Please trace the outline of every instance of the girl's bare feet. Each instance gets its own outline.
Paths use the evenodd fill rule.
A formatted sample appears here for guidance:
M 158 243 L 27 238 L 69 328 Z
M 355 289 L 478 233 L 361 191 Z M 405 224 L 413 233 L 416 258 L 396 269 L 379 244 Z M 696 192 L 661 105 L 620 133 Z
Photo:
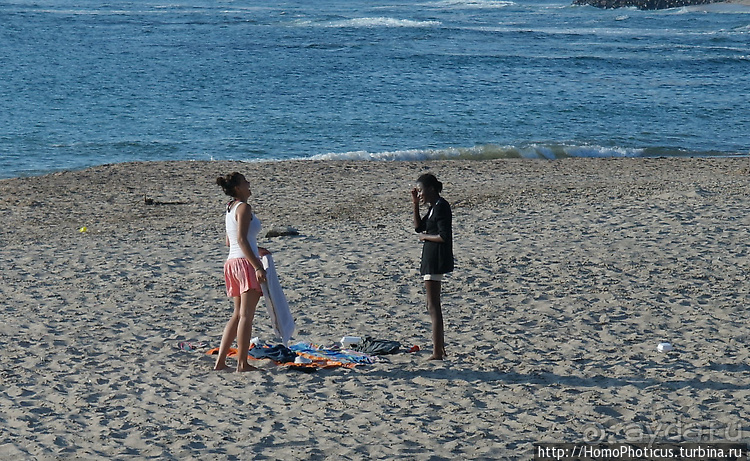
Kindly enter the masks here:
M 246 363 L 244 364 L 238 364 L 236 371 L 239 372 L 257 371 L 260 369 Z
M 213 369 L 215 371 L 221 371 L 230 368 L 225 362 L 221 363 L 216 363 Z
M 449 356 L 444 348 L 442 350 L 442 355 L 437 355 L 439 354 L 435 353 L 426 360 L 443 360 L 445 357 Z

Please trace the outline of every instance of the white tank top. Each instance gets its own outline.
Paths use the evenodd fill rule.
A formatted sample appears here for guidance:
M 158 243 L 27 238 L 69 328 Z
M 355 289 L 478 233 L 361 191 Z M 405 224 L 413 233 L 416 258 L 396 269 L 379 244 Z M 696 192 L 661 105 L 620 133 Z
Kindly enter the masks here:
M 239 258 L 243 258 L 246 256 L 243 252 L 238 243 L 239 224 L 237 218 L 236 212 L 241 202 L 234 202 L 227 212 L 225 217 L 226 231 L 230 245 L 228 259 Z M 258 256 L 257 236 L 261 230 L 262 226 L 259 220 L 253 212 L 252 216 L 246 237 L 252 250 L 256 257 Z

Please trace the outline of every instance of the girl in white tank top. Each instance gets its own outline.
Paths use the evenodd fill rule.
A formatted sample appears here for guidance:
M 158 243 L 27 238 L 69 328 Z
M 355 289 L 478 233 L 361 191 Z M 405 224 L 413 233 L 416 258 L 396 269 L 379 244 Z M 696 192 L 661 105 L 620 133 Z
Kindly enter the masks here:
M 237 210 L 242 202 L 234 201 L 228 206 L 228 210 L 225 217 L 226 233 L 229 244 L 229 253 L 227 259 L 246 257 L 238 243 L 238 238 L 239 224 L 237 220 Z M 256 257 L 258 257 L 257 237 L 262 227 L 261 223 L 255 214 L 251 212 L 251 218 L 250 225 L 246 234 L 247 241 Z
M 236 372 L 258 370 L 248 364 L 249 341 L 252 335 L 252 325 L 257 304 L 262 294 L 260 283 L 266 282 L 266 274 L 260 259 L 260 254 L 268 251 L 257 246 L 257 236 L 261 229 L 261 223 L 253 213 L 250 205 L 246 203 L 251 194 L 249 184 L 241 173 L 233 173 L 216 179 L 217 184 L 222 187 L 225 193 L 234 199 L 228 207 L 225 215 L 226 235 L 226 243 L 229 248 L 229 253 L 224 265 L 224 272 L 228 296 L 232 297 L 234 302 L 234 311 L 224 329 L 214 370 L 222 370 L 227 368 L 226 359 L 233 341 L 237 339 L 238 361 Z

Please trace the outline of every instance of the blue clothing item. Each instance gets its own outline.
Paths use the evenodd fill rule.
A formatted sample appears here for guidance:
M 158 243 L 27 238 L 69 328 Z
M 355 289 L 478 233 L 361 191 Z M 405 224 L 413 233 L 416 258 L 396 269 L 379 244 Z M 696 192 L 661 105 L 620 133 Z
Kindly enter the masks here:
M 380 361 L 378 357 L 371 356 L 367 354 L 354 351 L 345 351 L 337 350 L 303 342 L 300 342 L 291 346 L 290 349 L 295 352 L 308 355 L 321 360 L 328 360 L 348 364 L 371 364 Z
M 297 356 L 297 354 L 285 346 L 283 345 L 277 345 L 273 346 L 257 346 L 252 348 L 248 351 L 248 355 L 257 359 L 270 359 L 278 363 L 283 363 L 294 362 Z

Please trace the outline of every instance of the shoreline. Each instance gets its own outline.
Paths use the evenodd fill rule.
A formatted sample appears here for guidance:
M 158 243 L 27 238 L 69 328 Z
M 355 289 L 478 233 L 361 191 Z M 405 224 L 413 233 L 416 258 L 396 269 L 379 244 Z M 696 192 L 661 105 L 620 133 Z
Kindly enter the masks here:
M 602 441 L 727 441 L 748 440 L 750 425 L 740 416 L 750 411 L 747 291 L 749 160 L 745 158 L 653 159 L 470 160 L 377 162 L 365 161 L 290 161 L 263 163 L 185 161 L 113 164 L 37 177 L 0 179 L 0 293 L 3 297 L 0 416 L 7 424 L 0 442 L 0 456 L 43 459 L 110 457 L 220 459 L 263 457 L 278 459 L 387 458 L 529 459 L 535 443 Z M 390 362 L 304 374 L 266 365 L 262 373 L 215 373 L 204 353 L 177 350 L 178 341 L 199 341 L 216 347 L 231 306 L 223 293 L 223 208 L 225 201 L 214 177 L 237 170 L 251 181 L 251 202 L 265 230 L 292 225 L 301 236 L 258 239 L 271 251 L 298 328 L 294 339 L 329 344 L 347 335 L 392 339 L 424 349 L 418 353 L 389 356 Z M 448 361 L 425 362 L 430 353 L 429 323 L 418 273 L 419 247 L 412 234 L 408 190 L 415 179 L 426 170 L 436 174 L 453 209 L 457 270 L 443 283 Z M 253 335 L 270 341 L 273 332 L 264 306 L 258 305 Z M 666 340 L 675 350 L 661 354 L 655 347 Z
M 502 147 L 494 148 L 490 145 L 485 147 L 489 152 L 481 151 L 475 154 L 467 153 L 473 149 L 467 148 L 457 149 L 465 152 L 457 156 L 450 155 L 417 159 L 409 157 L 388 159 L 367 157 L 363 158 L 334 157 L 328 158 L 290 158 L 239 160 L 190 159 L 176 160 L 158 160 L 136 161 L 131 160 L 113 163 L 106 163 L 63 169 L 41 170 L 33 172 L 25 171 L 10 177 L 0 177 L 0 181 L 23 178 L 35 178 L 69 172 L 83 171 L 94 168 L 105 167 L 111 167 L 123 164 L 133 164 L 194 163 L 198 164 L 222 162 L 242 165 L 246 164 L 289 163 L 309 162 L 314 163 L 378 163 L 391 164 L 408 163 L 423 164 L 433 162 L 478 162 L 511 161 L 549 161 L 572 160 L 590 161 L 603 160 L 632 160 L 677 159 L 689 160 L 694 159 L 737 159 L 750 158 L 750 152 L 728 151 L 720 154 L 715 152 L 707 154 L 698 151 L 690 152 L 675 150 L 667 154 L 652 154 L 644 156 L 613 156 L 609 155 L 595 156 L 583 156 L 571 155 L 566 152 L 559 152 L 555 154 L 537 152 L 536 156 L 525 156 L 518 152 L 513 152 L 514 148 L 506 148 L 510 151 L 500 155 L 494 152 Z M 729 0 L 707 4 L 740 4 L 750 6 L 750 0 Z M 559 157 L 548 157 L 544 155 L 559 155 Z M 649 150 L 648 148 L 634 150 Z M 445 149 L 447 153 L 452 149 Z

